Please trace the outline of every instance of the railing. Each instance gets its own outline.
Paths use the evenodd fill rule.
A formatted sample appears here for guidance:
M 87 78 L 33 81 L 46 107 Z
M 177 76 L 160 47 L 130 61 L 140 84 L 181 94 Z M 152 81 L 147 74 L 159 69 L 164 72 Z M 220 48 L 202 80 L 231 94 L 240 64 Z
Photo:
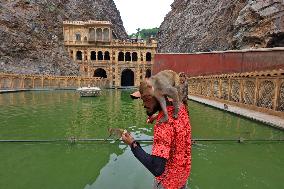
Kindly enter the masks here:
M 207 98 L 210 99 L 223 102 L 223 103 L 235 105 L 243 107 L 284 117 L 284 70 L 272 70 L 272 71 L 245 73 L 228 74 L 209 76 L 202 76 L 189 78 L 189 94 Z
M 95 86 L 104 87 L 107 85 L 108 81 L 105 79 L 97 77 L 88 78 L 88 77 L 66 76 L 62 76 L 40 75 L 28 75 L 8 74 L 0 73 L 0 90 L 4 90 L 25 89 L 73 89 L 84 86 Z
M 151 48 L 157 48 L 157 43 L 155 42 L 151 43 L 143 42 L 134 42 L 120 41 L 116 40 L 108 41 L 100 41 L 96 40 L 97 43 L 98 42 L 104 42 L 109 44 L 101 45 L 99 46 L 105 46 L 110 48 L 111 47 L 131 47 L 136 48 L 140 47 Z M 85 41 L 65 40 L 64 43 L 65 46 L 88 46 L 92 45 L 92 42 L 96 42 L 95 41 L 89 41 L 91 40 Z

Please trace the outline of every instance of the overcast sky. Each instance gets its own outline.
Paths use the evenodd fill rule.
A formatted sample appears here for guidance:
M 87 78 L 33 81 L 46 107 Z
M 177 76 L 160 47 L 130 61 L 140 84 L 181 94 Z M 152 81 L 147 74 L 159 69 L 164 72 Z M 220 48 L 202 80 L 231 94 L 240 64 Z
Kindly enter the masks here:
M 121 17 L 123 21 L 124 26 L 128 34 L 136 33 L 136 28 L 147 29 L 157 27 L 159 27 L 162 22 L 163 22 L 164 18 L 166 15 L 171 9 L 170 5 L 175 1 L 173 0 L 114 0 L 115 4 L 116 4 L 117 8 L 120 12 Z

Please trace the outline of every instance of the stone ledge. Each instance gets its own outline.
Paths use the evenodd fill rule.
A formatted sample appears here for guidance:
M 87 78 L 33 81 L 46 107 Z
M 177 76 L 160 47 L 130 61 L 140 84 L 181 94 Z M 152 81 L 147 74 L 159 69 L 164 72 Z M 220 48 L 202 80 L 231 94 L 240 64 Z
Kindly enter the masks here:
M 283 119 L 279 117 L 267 114 L 260 112 L 255 111 L 246 109 L 231 105 L 227 105 L 228 107 L 228 109 L 224 109 L 224 103 L 218 102 L 195 96 L 191 95 L 188 95 L 188 98 L 191 100 L 204 104 L 220 109 L 225 111 L 239 115 L 253 120 L 258 121 L 263 123 L 274 127 L 279 129 L 284 130 L 284 119 Z

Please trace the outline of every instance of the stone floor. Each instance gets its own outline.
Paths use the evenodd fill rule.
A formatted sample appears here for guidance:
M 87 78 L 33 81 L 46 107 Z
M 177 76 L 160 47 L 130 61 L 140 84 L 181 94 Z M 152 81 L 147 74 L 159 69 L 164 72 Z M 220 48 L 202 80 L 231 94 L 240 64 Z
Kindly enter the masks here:
M 228 109 L 224 109 L 224 103 L 218 102 L 195 96 L 189 95 L 189 99 L 194 101 L 208 105 L 226 111 L 240 115 L 253 120 L 259 121 L 261 122 L 280 129 L 283 130 L 284 130 L 284 119 L 283 119 L 279 117 L 267 114 L 260 112 L 255 111 L 231 105 L 228 105 Z

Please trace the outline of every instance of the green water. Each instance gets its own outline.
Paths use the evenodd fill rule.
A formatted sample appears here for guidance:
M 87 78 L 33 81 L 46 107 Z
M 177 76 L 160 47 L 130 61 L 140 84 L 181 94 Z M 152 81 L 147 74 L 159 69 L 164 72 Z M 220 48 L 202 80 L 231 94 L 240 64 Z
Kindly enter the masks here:
M 146 189 L 151 188 L 153 179 L 150 173 L 136 160 L 127 146 L 121 143 L 113 142 L 83 142 L 73 145 L 66 142 L 56 143 L 0 143 L 0 189 L 32 189 L 36 188 L 57 189 L 89 189 L 93 188 L 100 189 Z M 140 100 L 134 101 L 129 98 L 130 91 L 108 90 L 99 98 L 81 98 L 73 91 L 35 92 L 0 94 L 0 139 L 59 139 L 73 137 L 80 138 L 106 138 L 108 127 L 117 127 L 126 128 L 138 139 L 150 139 L 152 134 L 152 125 L 145 124 L 146 116 Z M 233 142 L 200 142 L 192 146 L 192 169 L 189 181 L 189 189 L 211 189 L 245 188 L 254 189 L 271 188 L 276 189 L 284 188 L 284 143 L 270 142 L 239 143 Z M 189 102 L 193 138 L 235 138 L 242 137 L 252 139 L 275 139 L 284 138 L 284 132 L 269 127 L 264 125 L 193 102 Z M 142 144 L 143 148 L 148 152 L 151 152 L 151 144 Z

